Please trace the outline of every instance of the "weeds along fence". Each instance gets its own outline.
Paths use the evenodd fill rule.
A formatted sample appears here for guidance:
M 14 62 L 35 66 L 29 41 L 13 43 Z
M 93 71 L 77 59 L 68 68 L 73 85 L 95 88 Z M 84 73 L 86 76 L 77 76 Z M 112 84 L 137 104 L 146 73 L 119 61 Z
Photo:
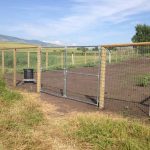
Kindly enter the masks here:
M 150 102 L 150 43 L 137 43 L 133 44 L 103 45 L 107 53 L 107 60 L 105 81 L 105 98 L 104 107 L 109 110 L 117 112 L 120 112 L 126 115 L 148 115 L 149 114 Z

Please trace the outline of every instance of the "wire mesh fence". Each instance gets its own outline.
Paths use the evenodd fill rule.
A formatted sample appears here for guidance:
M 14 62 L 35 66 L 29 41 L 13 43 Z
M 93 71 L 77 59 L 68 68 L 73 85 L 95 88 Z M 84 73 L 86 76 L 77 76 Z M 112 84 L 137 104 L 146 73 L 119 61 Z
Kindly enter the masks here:
M 1 70 L 3 75 L 4 73 L 4 77 L 6 81 L 9 86 L 14 86 L 14 87 L 18 85 L 23 81 L 24 77 L 24 69 L 31 68 L 33 68 L 36 75 L 37 63 L 37 48 L 21 48 L 19 49 L 11 48 L 8 49 L 3 49 L 0 51 L 1 65 Z M 35 77 L 36 79 L 36 76 Z
M 122 113 L 126 115 L 148 115 L 149 113 L 150 97 L 150 45 L 146 45 L 148 46 L 125 46 L 109 48 L 108 51 L 107 57 L 106 78 L 105 100 L 105 108 L 109 110 Z
M 92 51 L 86 52 L 82 52 L 75 50 L 78 48 L 66 48 L 68 47 L 64 48 L 57 49 L 57 51 L 52 48 L 47 49 L 43 49 L 42 54 L 42 60 L 46 60 L 46 62 L 42 63 L 42 92 L 55 95 L 60 96 L 66 97 L 74 100 L 81 101 L 86 103 L 90 103 L 96 105 L 98 105 L 98 79 L 98 75 L 99 53 L 98 51 L 94 53 Z
M 46 93 L 71 99 L 95 105 L 104 108 L 109 111 L 113 111 L 118 113 L 122 113 L 126 115 L 130 115 L 145 116 L 149 114 L 150 102 L 150 44 L 138 43 L 136 44 L 116 45 L 102 46 L 100 50 L 96 47 L 82 47 L 82 51 L 78 51 L 79 47 L 43 48 L 41 49 L 36 47 L 28 48 L 8 49 L 4 49 L 0 51 L 1 66 L 1 72 L 3 73 L 7 83 L 11 86 L 15 86 L 27 89 L 29 91 L 40 91 Z M 35 82 L 24 84 L 24 69 L 33 69 Z M 105 58 L 105 51 L 107 56 L 105 60 Z M 104 74 L 106 69 L 106 75 Z

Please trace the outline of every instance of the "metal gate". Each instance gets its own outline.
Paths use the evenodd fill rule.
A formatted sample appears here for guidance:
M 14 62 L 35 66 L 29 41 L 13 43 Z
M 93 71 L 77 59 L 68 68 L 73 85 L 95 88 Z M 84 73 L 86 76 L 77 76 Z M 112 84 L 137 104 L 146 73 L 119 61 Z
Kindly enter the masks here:
M 42 81 L 41 91 L 48 94 L 66 98 L 69 99 L 86 103 L 98 106 L 99 104 L 99 89 L 100 67 L 100 49 L 96 46 L 67 46 L 69 47 L 49 48 L 43 48 L 42 51 L 42 64 L 41 83 Z

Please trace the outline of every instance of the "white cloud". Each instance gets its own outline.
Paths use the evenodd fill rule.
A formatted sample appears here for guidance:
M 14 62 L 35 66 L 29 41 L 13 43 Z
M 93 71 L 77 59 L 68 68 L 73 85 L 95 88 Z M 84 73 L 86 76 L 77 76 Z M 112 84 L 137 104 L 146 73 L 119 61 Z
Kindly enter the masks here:
M 70 35 L 82 31 L 88 31 L 89 28 L 93 28 L 96 24 L 103 25 L 107 20 L 107 22 L 116 23 L 116 24 L 126 20 L 130 19 L 131 15 L 139 14 L 139 13 L 143 12 L 150 11 L 150 5 L 149 0 L 69 0 L 74 4 L 71 8 L 71 12 L 69 12 L 63 17 L 55 19 L 57 20 L 45 19 L 40 19 L 38 22 L 34 23 L 24 23 L 14 28 L 11 29 L 14 31 L 22 32 L 24 33 L 30 37 L 35 38 L 40 38 L 47 39 L 50 37 L 58 38 L 61 35 Z

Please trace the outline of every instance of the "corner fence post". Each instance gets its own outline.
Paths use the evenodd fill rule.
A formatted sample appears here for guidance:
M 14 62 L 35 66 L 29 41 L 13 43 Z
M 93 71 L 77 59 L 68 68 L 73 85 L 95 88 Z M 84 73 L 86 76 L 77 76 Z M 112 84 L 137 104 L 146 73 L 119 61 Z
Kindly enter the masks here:
M 27 52 L 28 56 L 28 62 L 27 60 L 28 64 L 28 68 L 30 68 L 30 52 L 29 51 Z
M 4 50 L 2 50 L 2 75 L 4 76 L 5 71 L 5 67 L 4 54 Z
M 106 49 L 103 47 L 101 47 L 101 59 L 100 74 L 100 83 L 98 84 L 100 84 L 99 88 L 100 86 L 100 90 L 99 95 L 100 93 L 99 98 L 99 105 L 100 109 L 103 109 L 104 107 L 104 103 L 105 89 L 105 79 L 106 65 Z
M 48 70 L 48 51 L 46 51 L 46 70 Z
M 37 54 L 37 92 L 38 94 L 41 90 L 41 47 L 38 47 Z
M 16 49 L 14 49 L 13 54 L 13 73 L 14 71 L 13 80 L 13 86 L 16 87 Z

